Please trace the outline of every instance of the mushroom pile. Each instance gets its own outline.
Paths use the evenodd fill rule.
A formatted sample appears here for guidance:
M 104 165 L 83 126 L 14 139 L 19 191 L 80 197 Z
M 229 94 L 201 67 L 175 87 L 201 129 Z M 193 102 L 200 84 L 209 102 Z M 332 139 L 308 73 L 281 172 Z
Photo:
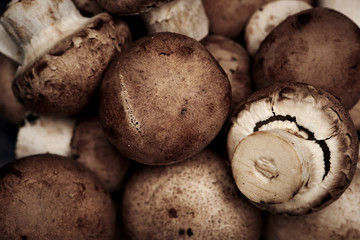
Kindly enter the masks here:
M 258 0 L 148 0 L 7 0 L 0 15 L 0 120 L 17 129 L 11 162 L 4 162 L 0 145 L 0 237 L 6 239 L 140 239 L 294 239 L 293 230 L 300 239 L 356 239 L 360 238 L 356 208 L 358 177 L 356 168 L 359 155 L 360 107 L 360 41 L 359 14 L 355 11 L 358 1 Z M 347 230 L 337 224 L 328 224 L 326 220 L 337 222 L 337 218 L 353 225 Z M 316 226 L 321 230 L 318 235 L 308 233 Z

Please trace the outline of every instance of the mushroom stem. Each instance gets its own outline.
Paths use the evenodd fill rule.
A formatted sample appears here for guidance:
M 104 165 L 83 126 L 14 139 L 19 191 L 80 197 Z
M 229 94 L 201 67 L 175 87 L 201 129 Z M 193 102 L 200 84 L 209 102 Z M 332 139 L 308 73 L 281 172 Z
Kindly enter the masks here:
M 309 174 L 307 161 L 309 157 L 307 153 L 306 148 L 300 138 L 284 130 L 273 130 L 269 131 L 258 131 L 246 137 L 237 145 L 232 160 L 232 169 L 236 184 L 242 193 L 250 200 L 257 203 L 283 203 L 289 201 L 309 179 Z
M 46 0 L 40 1 L 14 1 L 10 3 L 8 8 L 0 19 L 0 21 L 3 26 L 15 43 L 22 51 L 24 55 L 22 65 L 26 66 L 47 52 L 61 40 L 78 31 L 91 21 L 91 19 L 83 17 L 77 9 L 71 0 L 56 1 Z
M 0 42 L 0 53 L 4 55 L 19 64 L 21 64 L 23 61 L 23 56 L 22 51 L 9 35 L 6 30 L 2 24 L 0 24 L 0 37 L 1 35 Z
M 207 36 L 209 32 L 209 21 L 205 12 L 205 10 L 201 0 L 174 0 L 159 7 L 151 10 L 142 14 L 146 27 L 149 33 L 162 32 L 173 32 L 183 34 L 187 36 L 191 37 L 197 40 L 200 40 Z

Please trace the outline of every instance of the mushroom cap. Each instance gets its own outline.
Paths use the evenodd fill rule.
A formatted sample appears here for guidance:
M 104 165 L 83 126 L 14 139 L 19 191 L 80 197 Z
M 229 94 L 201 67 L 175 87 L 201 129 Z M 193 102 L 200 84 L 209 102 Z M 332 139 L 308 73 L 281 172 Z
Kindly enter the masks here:
M 12 90 L 12 83 L 14 76 L 15 78 L 16 70 L 18 65 L 14 62 L 8 58 L 1 54 L 0 55 L 0 90 L 1 94 L 0 101 L 0 115 L 15 125 L 20 126 L 25 116 L 25 109 L 16 99 Z
M 75 5 L 83 15 L 95 15 L 105 10 L 100 6 L 96 0 L 71 0 L 73 1 Z
M 40 115 L 67 116 L 73 115 L 84 109 L 88 105 L 100 86 L 102 74 L 116 51 L 121 51 L 131 38 L 130 30 L 125 22 L 113 19 L 106 13 L 101 13 L 84 29 L 61 41 L 51 50 L 30 66 L 20 69 L 13 83 L 13 91 L 20 102 L 29 110 Z
M 168 2 L 171 2 L 173 0 L 97 0 L 98 3 L 106 10 L 111 13 L 118 15 L 131 15 L 138 14 L 144 12 L 150 11 L 151 9 L 159 7 L 164 4 Z
M 348 109 L 356 103 L 360 95 L 360 53 L 360 30 L 358 26 L 348 18 L 342 14 L 333 10 L 322 8 L 313 8 L 293 15 L 289 17 L 276 27 L 264 40 L 254 58 L 252 69 L 254 85 L 258 89 L 268 86 L 275 82 L 282 81 L 301 82 L 306 83 L 325 90 L 339 98 L 344 107 Z
M 283 203 L 253 203 L 258 207 L 271 212 L 300 215 L 321 209 L 337 199 L 343 193 L 350 183 L 355 172 L 358 155 L 359 144 L 357 133 L 348 113 L 334 96 L 321 89 L 317 89 L 307 84 L 282 82 L 257 91 L 238 109 L 231 119 L 231 123 L 228 134 L 227 144 L 229 160 L 232 160 L 236 148 L 240 141 L 251 134 L 260 131 L 283 130 L 297 136 L 308 149 L 309 158 L 308 163 L 309 173 L 308 182 L 303 182 L 300 189 L 295 193 L 291 199 Z
M 35 155 L 17 160 L 4 166 L 0 170 L 0 234 L 3 239 L 82 239 L 113 239 L 115 230 L 115 209 L 110 196 L 95 176 L 83 166 L 73 159 L 49 154 Z
M 231 38 L 235 38 L 238 37 L 244 28 L 247 21 L 256 10 L 262 6 L 264 0 L 207 0 L 203 0 L 203 4 L 206 12 L 208 16 L 210 24 L 210 34 L 221 35 Z
M 244 47 L 237 42 L 231 39 L 224 36 L 218 35 L 209 35 L 205 38 L 201 42 L 210 52 L 215 58 L 223 69 L 227 75 L 231 85 L 232 93 L 232 108 L 233 110 L 236 106 L 244 101 L 253 93 L 253 85 L 251 80 L 250 67 L 250 58 L 247 52 Z
M 105 132 L 111 143 L 115 145 L 121 154 L 133 160 L 148 164 L 168 164 L 185 159 L 199 152 L 207 146 L 220 130 L 228 115 L 231 101 L 231 89 L 227 76 L 220 66 L 206 48 L 197 41 L 186 36 L 174 33 L 167 32 L 148 35 L 134 42 L 123 54 L 119 54 L 106 71 L 100 91 L 99 118 Z
M 125 229 L 130 239 L 176 239 L 188 238 L 201 239 L 259 239 L 262 225 L 262 213 L 249 203 L 238 191 L 233 181 L 229 167 L 224 159 L 211 150 L 207 149 L 185 161 L 171 165 L 163 166 L 146 166 L 134 173 L 128 182 L 125 189 L 122 208 Z
M 71 148 L 72 154 L 75 158 L 98 176 L 102 183 L 109 192 L 114 192 L 119 190 L 122 186 L 124 178 L 129 168 L 131 161 L 121 155 L 118 151 L 107 139 L 102 129 L 97 117 L 91 117 L 87 118 L 82 118 L 78 120 L 75 126 L 71 143 Z
M 348 188 L 339 199 L 324 209 L 311 214 L 299 216 L 293 216 L 269 215 L 266 220 L 266 224 L 263 235 L 265 240 L 285 240 L 290 239 L 297 240 L 301 240 L 305 238 L 309 240 L 328 239 L 360 239 L 359 221 L 360 209 L 359 207 L 360 203 L 360 179 L 359 168 L 357 168 L 357 172 Z

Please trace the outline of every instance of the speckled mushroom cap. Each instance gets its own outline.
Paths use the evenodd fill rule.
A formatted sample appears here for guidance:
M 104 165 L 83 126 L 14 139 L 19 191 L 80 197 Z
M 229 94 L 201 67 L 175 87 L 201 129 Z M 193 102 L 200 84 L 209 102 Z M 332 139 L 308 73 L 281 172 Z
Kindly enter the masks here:
M 138 14 L 144 12 L 146 12 L 154 8 L 160 7 L 162 5 L 168 2 L 172 1 L 173 0 L 97 0 L 98 3 L 106 10 L 114 14 L 121 15 L 131 15 Z
M 128 239 L 226 239 L 241 239 L 245 240 L 259 239 L 262 225 L 261 212 L 249 203 L 238 191 L 232 179 L 230 169 L 225 160 L 210 150 L 206 149 L 195 156 L 183 162 L 165 166 L 148 166 L 138 171 L 132 176 L 127 184 L 124 195 L 122 207 L 123 211 L 123 218 Z
M 244 47 L 237 42 L 231 39 L 224 36 L 218 35 L 208 35 L 208 36 L 201 41 L 201 42 L 211 53 L 215 58 L 226 73 L 229 79 L 231 85 L 232 93 L 232 110 L 236 107 L 254 92 L 253 85 L 251 80 L 250 67 L 251 63 L 249 54 L 247 52 Z
M 96 177 L 73 159 L 53 155 L 45 154 L 43 155 L 35 155 L 17 160 L 5 166 L 0 169 L 0 234 L 2 239 L 36 239 L 40 240 L 51 239 L 87 239 L 110 240 L 114 239 L 115 223 L 115 208 L 109 195 Z
M 249 185 L 253 190 L 256 186 L 251 187 L 253 183 L 242 180 L 247 176 L 262 183 L 258 187 L 268 189 L 285 175 L 286 182 L 290 182 L 296 178 L 300 181 L 289 194 L 287 201 L 268 200 L 264 201 L 260 199 L 254 204 L 261 208 L 272 212 L 297 215 L 311 212 L 323 208 L 338 198 L 345 190 L 350 183 L 355 172 L 358 155 L 358 140 L 355 128 L 348 114 L 336 98 L 324 91 L 305 84 L 295 83 L 277 83 L 269 87 L 255 92 L 231 119 L 231 125 L 228 135 L 227 144 L 229 157 L 232 163 L 233 174 L 239 188 Z M 262 133 L 278 131 L 279 130 L 292 136 L 291 140 L 287 141 L 294 149 L 300 142 L 302 151 L 297 152 L 298 158 L 305 158 L 300 164 L 300 173 L 286 175 L 295 169 L 281 169 L 282 165 L 286 164 L 286 159 L 280 164 L 276 165 L 277 158 L 281 156 L 280 151 L 273 156 L 268 162 L 255 161 L 254 166 L 244 170 L 248 175 L 238 176 L 237 174 L 243 167 L 239 166 L 241 152 L 237 151 L 241 143 L 250 136 L 258 135 Z M 262 154 L 272 149 L 273 142 L 248 146 L 260 160 L 267 157 Z M 284 183 L 279 183 L 280 190 L 286 187 Z M 271 177 L 267 181 L 265 175 L 271 173 Z M 267 172 L 261 171 L 262 167 L 269 170 Z M 273 199 L 276 199 L 276 191 Z
M 121 154 L 133 160 L 148 164 L 168 164 L 183 160 L 199 152 L 206 147 L 219 132 L 229 113 L 231 98 L 230 83 L 225 73 L 213 57 L 200 42 L 183 35 L 167 32 L 148 35 L 134 42 L 132 46 L 117 56 L 106 71 L 100 91 L 99 119 L 111 143 L 115 145 Z
M 29 66 L 25 66 L 19 70 L 13 84 L 13 89 L 15 94 L 18 99 L 25 107 L 33 112 L 43 115 L 62 116 L 69 116 L 77 113 L 86 107 L 100 86 L 102 74 L 116 51 L 122 51 L 125 45 L 131 41 L 131 33 L 126 23 L 122 21 L 116 20 L 106 13 L 101 13 L 85 28 L 61 41 L 51 50 L 39 58 L 36 62 Z
M 336 11 L 324 8 L 313 8 L 293 15 L 289 17 L 275 28 L 264 40 L 254 58 L 252 69 L 254 83 L 257 89 L 270 85 L 275 82 L 280 81 L 303 82 L 317 87 L 322 88 L 340 99 L 345 108 L 349 109 L 357 102 L 360 95 L 360 86 L 359 82 L 360 68 L 360 29 L 353 21 Z

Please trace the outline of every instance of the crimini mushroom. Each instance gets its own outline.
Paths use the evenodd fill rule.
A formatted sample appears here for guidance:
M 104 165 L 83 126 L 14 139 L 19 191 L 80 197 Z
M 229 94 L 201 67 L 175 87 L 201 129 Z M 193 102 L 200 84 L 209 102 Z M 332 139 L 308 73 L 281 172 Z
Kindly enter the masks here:
M 351 19 L 359 26 L 360 26 L 360 16 L 359 12 L 360 6 L 360 1 L 356 0 L 317 0 L 317 5 L 320 7 L 324 7 L 332 9 L 342 13 Z
M 115 19 L 105 12 L 90 18 L 83 17 L 76 8 L 71 0 L 53 1 L 48 0 L 38 1 L 26 1 L 12 1 L 0 19 L 2 24 L 13 40 L 23 51 L 23 61 L 16 74 L 13 85 L 14 94 L 28 110 L 44 115 L 69 116 L 79 112 L 86 107 L 100 86 L 102 74 L 115 52 L 120 52 L 131 39 L 130 31 L 126 23 Z
M 254 240 L 260 237 L 262 225 L 262 216 L 261 211 L 250 204 L 238 191 L 232 179 L 230 168 L 226 163 L 226 159 L 222 158 L 214 152 L 207 149 L 191 158 L 176 164 L 164 166 L 147 166 L 135 172 L 131 177 L 126 186 L 122 204 L 122 211 L 126 237 L 131 240 L 142 239 L 223 239 Z
M 358 165 L 357 171 L 351 183 L 348 188 L 337 201 L 326 208 L 312 214 L 299 216 L 283 216 L 270 214 L 266 219 L 266 224 L 263 235 L 265 240 L 286 240 L 290 239 L 295 240 L 301 240 L 305 239 L 310 240 L 353 240 L 360 239 L 359 219 L 360 213 L 360 170 Z
M 203 5 L 202 0 L 174 0 L 170 2 L 146 12 L 142 13 L 142 17 L 147 28 L 149 34 L 157 32 L 173 32 L 185 35 L 193 38 L 197 40 L 200 40 L 207 36 L 209 32 L 209 21 L 207 16 Z
M 275 82 L 280 81 L 303 82 L 325 90 L 339 98 L 346 109 L 350 109 L 358 100 L 360 95 L 360 50 L 360 29 L 355 23 L 341 13 L 333 10 L 322 8 L 313 8 L 290 16 L 277 26 L 264 40 L 254 58 L 252 69 L 253 80 L 257 89 L 268 86 Z
M 106 189 L 110 192 L 118 191 L 123 185 L 123 181 L 128 171 L 131 161 L 120 154 L 113 145 L 110 144 L 105 135 L 98 120 L 98 118 L 93 116 L 93 117 L 82 118 L 78 120 L 75 125 L 71 142 L 71 152 L 73 157 L 83 164 L 97 175 Z
M 215 58 L 226 73 L 230 82 L 232 91 L 232 101 L 231 105 L 233 110 L 238 104 L 244 101 L 252 94 L 253 90 L 253 85 L 251 80 L 250 67 L 250 58 L 247 52 L 242 45 L 235 41 L 231 39 L 224 36 L 218 35 L 210 35 L 201 41 L 201 42 L 210 52 Z
M 118 15 L 131 15 L 149 11 L 154 8 L 160 7 L 162 5 L 168 2 L 170 2 L 173 0 L 97 0 L 98 3 L 106 10 L 111 13 Z
M 285 0 L 279 1 L 272 1 L 264 5 L 255 12 L 249 19 L 246 25 L 245 30 L 245 37 L 246 47 L 250 55 L 254 56 L 258 49 L 260 45 L 265 38 L 275 27 L 289 16 L 312 7 L 310 4 L 303 1 Z
M 81 13 L 86 16 L 93 16 L 105 10 L 100 6 L 96 0 L 72 0 Z
M 356 130 L 347 112 L 336 98 L 323 90 L 299 83 L 276 83 L 271 86 L 255 92 L 231 119 L 227 142 L 228 156 L 231 161 L 232 169 L 235 181 L 241 192 L 257 206 L 270 212 L 297 215 L 308 213 L 321 209 L 333 202 L 342 194 L 350 183 L 355 173 L 359 144 Z
M 25 116 L 25 110 L 23 106 L 18 102 L 14 95 L 12 91 L 12 82 L 15 75 L 18 64 L 13 61 L 4 55 L 0 54 L 0 93 L 1 91 L 0 100 L 0 115 L 13 124 L 20 126 Z
M 47 154 L 28 157 L 16 160 L 4 166 L 0 170 L 0 235 L 2 239 L 35 239 L 39 240 L 58 239 L 87 239 L 114 240 L 116 218 L 114 205 L 109 195 L 96 177 L 88 170 L 74 159 Z
M 168 164 L 183 160 L 199 152 L 207 146 L 218 133 L 228 116 L 231 100 L 231 89 L 229 81 L 224 71 L 214 58 L 201 43 L 189 37 L 174 33 L 165 32 L 150 34 L 136 41 L 121 54 L 117 56 L 106 71 L 100 91 L 99 114 L 99 120 L 110 142 L 119 150 L 121 154 L 133 160 L 148 164 Z

